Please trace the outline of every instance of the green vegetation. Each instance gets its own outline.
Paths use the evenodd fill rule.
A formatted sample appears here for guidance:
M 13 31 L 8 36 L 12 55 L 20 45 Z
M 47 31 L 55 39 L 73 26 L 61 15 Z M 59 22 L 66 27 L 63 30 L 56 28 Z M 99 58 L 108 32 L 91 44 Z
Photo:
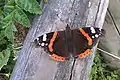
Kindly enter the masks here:
M 38 4 L 37 0 L 0 0 L 0 80 L 8 80 L 10 76 L 16 61 L 16 54 L 21 48 L 21 43 L 17 43 L 15 42 L 16 40 L 15 34 L 16 32 L 19 33 L 19 30 L 23 31 L 23 29 L 21 30 L 21 27 L 24 28 L 30 28 L 31 25 L 28 17 L 29 17 L 30 14 L 41 14 L 42 12 L 40 8 L 39 3 Z M 91 72 L 90 79 L 91 80 L 120 80 L 120 70 L 114 70 L 108 67 L 104 61 L 104 59 L 97 53 L 95 58 L 93 67 Z M 49 0 L 44 0 L 44 3 L 47 3 L 48 1 Z M 21 38 L 21 35 L 17 35 L 17 37 Z M 21 24 L 22 26 L 18 26 Z
M 15 34 L 18 30 L 17 31 L 18 24 L 19 24 L 23 25 L 20 27 L 29 28 L 31 26 L 28 16 L 28 14 L 41 14 L 42 12 L 40 8 L 39 3 L 35 0 L 0 0 L 0 80 L 2 80 L 4 77 L 4 80 L 7 80 L 9 77 L 11 73 L 15 63 L 16 59 L 16 53 L 21 47 L 19 48 L 17 44 L 15 42 Z
M 104 58 L 98 53 L 97 52 L 94 60 L 94 64 L 93 64 L 90 76 L 90 80 L 120 80 L 120 70 L 118 69 L 113 69 L 108 66 L 107 65 L 105 62 Z

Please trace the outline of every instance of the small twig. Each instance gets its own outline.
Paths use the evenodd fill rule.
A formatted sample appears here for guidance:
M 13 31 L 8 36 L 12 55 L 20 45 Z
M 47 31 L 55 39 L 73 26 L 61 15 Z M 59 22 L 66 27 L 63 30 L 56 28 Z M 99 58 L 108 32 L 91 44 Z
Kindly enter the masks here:
M 6 76 L 6 74 L 4 73 L 0 73 L 0 77 L 2 74 L 2 76 Z
M 120 60 L 120 57 L 117 56 L 112 54 L 113 53 L 110 53 L 99 48 L 97 48 L 98 50 L 103 52 L 119 60 Z
M 23 47 L 21 46 L 14 48 L 14 50 L 19 50 Z

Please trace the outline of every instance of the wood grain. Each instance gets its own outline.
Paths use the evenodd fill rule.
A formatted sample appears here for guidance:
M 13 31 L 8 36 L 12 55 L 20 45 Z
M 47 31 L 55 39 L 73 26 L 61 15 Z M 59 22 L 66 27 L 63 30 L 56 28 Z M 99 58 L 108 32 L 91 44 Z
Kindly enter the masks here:
M 39 36 L 45 33 L 54 31 L 58 30 L 62 30 L 65 29 L 66 25 L 68 24 L 72 26 L 71 28 L 76 28 L 82 26 L 87 26 L 102 27 L 103 21 L 104 23 L 104 18 L 108 5 L 108 0 L 49 0 L 49 2 L 43 6 L 43 14 L 40 16 L 36 16 L 36 17 L 33 22 L 32 27 L 29 32 L 25 40 L 24 45 L 20 53 L 19 52 L 19 57 L 16 64 L 10 80 L 88 80 L 89 78 L 89 74 L 91 67 L 93 63 L 94 54 L 96 49 L 96 47 L 93 48 L 93 53 L 89 56 L 83 59 L 76 59 L 72 58 L 68 61 L 62 62 L 57 62 L 51 59 L 45 51 L 41 48 L 35 48 L 35 46 L 33 43 L 34 39 Z

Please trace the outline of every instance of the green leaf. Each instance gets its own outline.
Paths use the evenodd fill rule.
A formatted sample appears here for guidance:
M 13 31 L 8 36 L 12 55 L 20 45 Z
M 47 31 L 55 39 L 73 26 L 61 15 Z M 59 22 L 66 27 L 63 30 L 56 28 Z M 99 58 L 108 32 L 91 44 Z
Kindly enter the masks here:
M 18 31 L 15 25 L 12 26 L 14 32 L 17 32 Z
M 41 14 L 41 9 L 38 2 L 35 0 L 15 0 L 15 1 L 18 6 L 26 11 L 31 12 L 29 13 Z
M 7 5 L 13 5 L 14 7 L 15 3 L 15 0 L 7 0 Z
M 4 30 L 1 30 L 0 33 L 0 40 L 2 40 L 5 36 Z
M 112 76 L 107 76 L 107 80 L 112 80 L 111 77 Z
M 30 27 L 30 22 L 27 16 L 20 8 L 16 6 L 16 8 L 14 12 L 14 19 L 16 22 L 21 24 L 26 27 Z
M 2 10 L 0 8 L 0 21 L 4 18 L 3 14 L 4 14 Z
M 4 8 L 4 14 L 7 15 L 8 15 L 15 9 L 13 5 L 5 5 Z
M 0 7 L 5 5 L 5 0 L 0 0 Z
M 4 30 L 1 30 L 0 33 L 0 48 L 1 46 L 0 50 L 0 52 L 3 47 L 3 45 L 4 47 L 6 43 L 7 45 L 7 40 L 3 38 L 5 38 L 5 34 Z
M 5 29 L 5 34 L 10 41 L 13 42 L 14 35 L 13 30 L 14 24 L 11 22 Z
M 6 66 L 10 56 L 10 51 L 11 50 L 7 49 L 1 52 L 0 53 L 0 71 L 1 69 L 2 68 L 5 64 Z
M 4 7 L 4 13 L 5 15 L 9 15 L 15 8 L 15 0 L 7 0 L 7 2 L 5 6 Z
M 8 15 L 0 22 L 0 26 L 2 26 L 0 28 L 5 28 L 10 25 L 10 24 L 12 21 L 13 13 L 12 13 Z

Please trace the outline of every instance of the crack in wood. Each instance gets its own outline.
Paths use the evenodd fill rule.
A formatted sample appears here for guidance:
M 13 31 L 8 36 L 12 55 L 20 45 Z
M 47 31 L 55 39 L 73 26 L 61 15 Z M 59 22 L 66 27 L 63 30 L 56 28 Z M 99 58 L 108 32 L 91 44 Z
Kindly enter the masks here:
M 72 69 L 71 67 L 70 79 L 68 80 L 72 80 L 72 77 L 75 64 L 76 60 L 75 58 L 73 61 Z

